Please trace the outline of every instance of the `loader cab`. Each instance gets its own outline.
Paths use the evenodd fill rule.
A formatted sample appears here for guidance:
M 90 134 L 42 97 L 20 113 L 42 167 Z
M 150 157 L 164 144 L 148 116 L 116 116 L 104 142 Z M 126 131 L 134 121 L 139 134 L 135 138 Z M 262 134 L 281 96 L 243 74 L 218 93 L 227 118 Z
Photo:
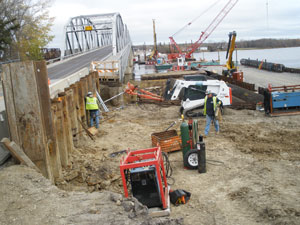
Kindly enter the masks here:
M 184 88 L 183 99 L 181 100 L 186 101 L 188 99 L 192 101 L 192 100 L 196 100 L 205 98 L 206 94 L 205 93 L 207 89 L 207 86 L 205 85 L 200 85 L 202 86 L 196 85 L 191 85 L 187 88 Z
M 202 86 L 196 85 L 192 85 L 187 88 L 184 88 L 181 100 L 186 101 L 186 99 L 195 100 L 204 98 L 207 87 L 206 85 L 200 85 Z M 185 75 L 184 78 L 184 80 L 189 81 L 205 81 L 207 80 L 206 76 L 202 75 Z

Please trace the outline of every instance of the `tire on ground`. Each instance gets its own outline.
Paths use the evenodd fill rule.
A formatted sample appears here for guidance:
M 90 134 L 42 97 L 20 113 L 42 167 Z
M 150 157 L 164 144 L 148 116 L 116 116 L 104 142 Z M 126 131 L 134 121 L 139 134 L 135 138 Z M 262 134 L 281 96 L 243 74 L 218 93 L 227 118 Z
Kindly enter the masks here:
M 198 167 L 198 156 L 197 149 L 193 149 L 186 152 L 186 154 L 184 156 L 184 166 L 188 168 L 189 169 L 197 169 Z

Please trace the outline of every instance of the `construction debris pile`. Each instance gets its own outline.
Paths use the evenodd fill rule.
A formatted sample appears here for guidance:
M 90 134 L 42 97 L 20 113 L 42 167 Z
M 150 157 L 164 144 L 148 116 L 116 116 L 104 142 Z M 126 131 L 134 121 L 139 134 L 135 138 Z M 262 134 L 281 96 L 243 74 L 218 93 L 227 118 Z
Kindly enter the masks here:
M 65 190 L 87 191 L 89 192 L 105 190 L 109 190 L 121 193 L 122 181 L 121 183 L 120 174 L 118 168 L 118 161 L 114 160 L 108 156 L 106 148 L 97 147 L 94 143 L 91 147 L 78 148 L 76 152 L 73 154 L 70 166 L 63 171 L 63 180 L 56 182 L 57 186 Z

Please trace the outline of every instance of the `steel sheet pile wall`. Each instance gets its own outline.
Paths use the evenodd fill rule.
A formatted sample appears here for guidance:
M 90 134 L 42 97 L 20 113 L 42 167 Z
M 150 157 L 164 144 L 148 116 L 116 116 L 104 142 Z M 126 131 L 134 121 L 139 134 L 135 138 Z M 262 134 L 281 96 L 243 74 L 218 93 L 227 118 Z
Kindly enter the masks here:
M 58 178 L 62 178 L 62 167 L 69 166 L 69 155 L 73 150 L 84 138 L 80 121 L 86 124 L 87 118 L 84 101 L 84 97 L 88 91 L 96 92 L 99 88 L 99 80 L 96 73 L 91 73 L 74 84 L 67 88 L 54 99 L 50 99 L 47 69 L 45 61 L 39 62 L 21 62 L 9 64 L 3 67 L 3 86 L 9 125 L 11 136 L 11 140 L 15 142 L 23 149 L 25 153 L 42 172 L 44 176 L 48 178 L 53 182 Z
M 270 71 L 279 72 L 284 72 L 285 66 L 283 64 L 279 64 L 265 61 L 254 60 L 248 59 L 241 59 L 240 61 L 241 65 L 243 65 L 253 67 Z
M 298 73 L 300 73 L 300 68 L 294 68 L 286 67 L 285 65 L 276 63 L 268 62 L 266 60 L 264 61 L 255 60 L 247 59 L 241 59 L 240 61 L 241 65 L 243 65 L 253 67 L 260 69 L 269 70 L 267 71 L 281 72 Z

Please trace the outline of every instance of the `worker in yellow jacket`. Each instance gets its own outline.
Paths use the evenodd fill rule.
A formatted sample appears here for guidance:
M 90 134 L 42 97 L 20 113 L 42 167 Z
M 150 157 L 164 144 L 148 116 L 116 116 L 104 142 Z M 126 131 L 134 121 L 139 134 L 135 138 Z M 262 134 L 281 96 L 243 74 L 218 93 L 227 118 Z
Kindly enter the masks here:
M 99 126 L 99 107 L 97 103 L 97 98 L 93 96 L 92 92 L 88 92 L 87 96 L 85 100 L 86 106 L 86 110 L 89 111 L 90 117 L 90 127 L 92 127 L 95 119 L 95 126 L 98 130 Z
M 209 89 L 208 91 L 207 89 L 206 94 L 204 101 L 204 109 L 203 114 L 206 115 L 206 121 L 205 132 L 205 136 L 207 136 L 209 132 L 210 128 L 211 121 L 215 122 L 214 123 L 215 128 L 217 135 L 219 132 L 219 122 L 215 116 L 215 112 L 217 108 L 218 105 L 219 107 L 222 103 L 215 95 L 214 97 L 212 93 Z

